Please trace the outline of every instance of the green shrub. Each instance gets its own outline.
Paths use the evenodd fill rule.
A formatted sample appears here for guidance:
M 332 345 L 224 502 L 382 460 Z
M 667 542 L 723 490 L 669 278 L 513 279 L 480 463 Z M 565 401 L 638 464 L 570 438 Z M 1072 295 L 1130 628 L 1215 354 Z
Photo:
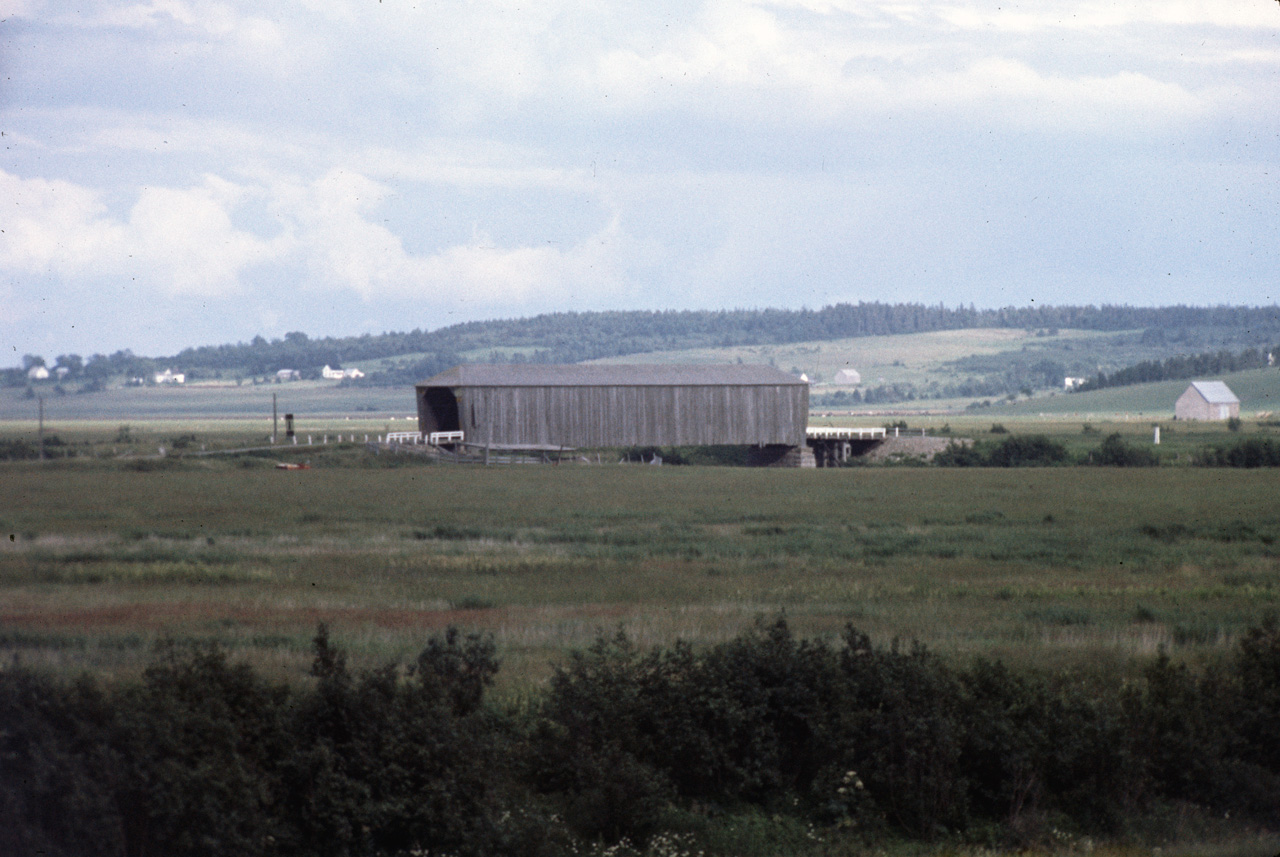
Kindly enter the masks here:
M 1241 640 L 1234 668 L 1240 680 L 1241 695 L 1240 734 L 1250 747 L 1249 754 L 1273 773 L 1280 774 L 1280 698 L 1280 626 L 1274 614 L 1269 614 L 1260 625 L 1250 629 Z
M 1229 446 L 1220 445 L 1203 449 L 1195 458 L 1195 463 L 1201 466 L 1247 468 L 1272 467 L 1280 466 L 1280 443 L 1270 438 L 1248 437 Z
M 996 443 L 977 443 L 967 446 L 952 443 L 943 451 L 934 456 L 935 465 L 958 467 L 1001 467 L 1048 466 L 1066 463 L 1069 457 L 1065 446 L 1042 435 L 1011 436 Z
M 68 686 L 23 668 L 0 669 L 0 855 L 48 855 L 52 857 L 89 857 L 122 854 L 120 805 L 111 784 L 119 760 L 107 740 L 113 718 L 111 702 L 96 684 L 87 679 Z
M 293 750 L 283 764 L 281 804 L 290 823 L 286 836 L 296 852 L 310 855 L 397 854 L 428 848 L 456 854 L 476 854 L 502 850 L 504 832 L 501 796 L 510 776 L 510 758 L 500 750 L 502 733 L 481 707 L 484 692 L 498 668 L 491 639 L 473 634 L 464 638 L 453 628 L 430 641 L 406 676 L 393 663 L 357 676 L 348 671 L 342 654 L 331 646 L 323 626 L 316 638 L 313 674 L 319 679 L 314 693 L 301 700 L 291 724 Z
M 537 704 L 498 711 L 484 697 L 499 667 L 491 638 L 452 630 L 431 637 L 414 663 L 353 673 L 323 626 L 314 638 L 313 680 L 302 686 L 270 681 L 212 648 L 161 647 L 140 681 L 63 683 L 17 667 L 0 669 L 0 854 L 70 857 L 123 854 L 341 856 L 434 853 L 536 857 L 583 852 L 582 843 L 630 842 L 610 853 L 692 853 L 700 847 L 740 854 L 802 853 L 813 843 L 853 847 L 857 837 L 947 838 L 1022 848 L 1052 840 L 1054 828 L 1109 833 L 1160 808 L 1280 825 L 1280 628 L 1273 616 L 1245 633 L 1234 655 L 1198 671 L 1162 655 L 1125 683 L 1094 676 L 1017 671 L 985 659 L 961 669 L 918 646 L 875 646 L 865 634 L 847 627 L 838 645 L 796 638 L 780 618 L 701 652 L 685 644 L 642 651 L 620 632 L 570 656 Z
M 1089 454 L 1089 462 L 1096 465 L 1122 467 L 1144 467 L 1157 466 L 1160 460 L 1158 455 L 1152 450 L 1145 447 L 1135 447 L 1127 445 L 1119 433 L 1113 433 L 1103 440 L 1099 448 Z
M 903 653 L 895 642 L 889 650 L 873 647 L 866 635 L 850 627 L 845 633 L 839 666 L 848 690 L 840 725 L 840 748 L 834 755 L 839 767 L 858 772 L 877 807 L 893 826 L 917 836 L 931 837 L 966 826 L 968 815 L 967 785 L 962 770 L 962 687 L 954 672 L 918 643 Z

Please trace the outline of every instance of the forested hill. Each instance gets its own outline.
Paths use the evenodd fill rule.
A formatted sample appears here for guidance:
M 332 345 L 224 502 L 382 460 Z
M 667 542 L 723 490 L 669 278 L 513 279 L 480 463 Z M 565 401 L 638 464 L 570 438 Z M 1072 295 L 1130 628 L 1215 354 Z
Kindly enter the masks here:
M 1057 306 L 987 309 L 873 302 L 833 305 L 818 310 L 628 311 L 544 314 L 530 318 L 464 323 L 438 329 L 313 339 L 299 331 L 271 341 L 257 336 L 251 342 L 190 348 L 170 357 L 146 358 L 127 351 L 89 357 L 84 366 L 86 376 L 115 374 L 144 375 L 153 369 L 171 368 L 198 377 L 215 375 L 262 376 L 286 367 L 316 374 L 322 365 L 366 364 L 377 359 L 405 357 L 368 378 L 365 382 L 397 384 L 416 381 L 466 360 L 504 360 L 559 363 L 686 348 L 772 344 L 972 328 L 1064 329 L 1177 331 L 1191 329 L 1250 331 L 1246 344 L 1264 344 L 1280 338 L 1280 307 L 1199 307 Z
M 259 375 L 285 366 L 299 368 L 408 355 L 421 355 L 407 371 L 415 379 L 463 361 L 465 355 L 518 352 L 517 360 L 560 363 L 684 348 L 771 344 L 969 328 L 1067 328 L 1101 330 L 1224 328 L 1255 331 L 1259 342 L 1273 341 L 1280 330 L 1280 307 L 1186 307 L 1071 306 L 986 309 L 872 302 L 834 305 L 819 310 L 629 311 L 545 314 L 529 318 L 465 323 L 438 329 L 342 338 L 309 339 L 304 333 L 288 333 L 283 339 L 187 349 L 167 361 L 185 369 L 240 370 Z

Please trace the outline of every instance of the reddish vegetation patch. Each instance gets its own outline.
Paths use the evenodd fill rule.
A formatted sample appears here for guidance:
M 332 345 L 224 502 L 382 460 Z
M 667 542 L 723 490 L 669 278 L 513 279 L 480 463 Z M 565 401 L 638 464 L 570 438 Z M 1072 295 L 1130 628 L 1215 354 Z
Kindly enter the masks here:
M 0 612 L 0 625 L 53 630 L 130 630 L 171 631 L 196 627 L 210 623 L 231 621 L 243 626 L 279 628 L 312 628 L 322 622 L 335 627 L 373 626 L 393 630 L 419 629 L 434 630 L 454 626 L 493 629 L 545 619 L 546 610 L 521 608 L 422 610 L 383 608 L 246 608 L 214 602 L 187 602 L 178 604 L 120 605 L 72 609 L 30 610 L 19 612 Z M 602 619 L 620 619 L 629 614 L 627 608 L 614 605 L 565 608 L 564 615 Z

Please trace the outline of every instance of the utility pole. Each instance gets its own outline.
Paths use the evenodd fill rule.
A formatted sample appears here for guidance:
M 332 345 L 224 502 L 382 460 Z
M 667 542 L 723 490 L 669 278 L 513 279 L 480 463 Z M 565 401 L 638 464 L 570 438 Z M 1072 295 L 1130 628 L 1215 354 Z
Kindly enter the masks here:
M 40 459 L 45 460 L 44 429 L 44 397 L 40 395 L 39 402 L 38 439 L 39 443 Z
M 277 411 L 277 394 L 273 392 L 272 396 L 273 402 L 273 421 L 272 444 L 274 445 L 277 441 L 278 416 Z

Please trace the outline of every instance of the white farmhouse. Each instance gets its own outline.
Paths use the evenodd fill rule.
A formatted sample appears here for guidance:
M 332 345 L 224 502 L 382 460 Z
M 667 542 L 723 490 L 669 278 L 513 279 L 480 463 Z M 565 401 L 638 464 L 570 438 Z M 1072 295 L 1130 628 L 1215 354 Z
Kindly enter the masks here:
M 326 364 L 321 371 L 322 378 L 330 380 L 355 379 L 366 377 L 364 373 L 357 368 L 335 369 Z
M 185 373 L 174 373 L 171 369 L 167 368 L 163 373 L 155 373 L 154 378 L 154 383 L 158 385 L 171 384 L 175 384 L 180 385 L 185 383 Z

